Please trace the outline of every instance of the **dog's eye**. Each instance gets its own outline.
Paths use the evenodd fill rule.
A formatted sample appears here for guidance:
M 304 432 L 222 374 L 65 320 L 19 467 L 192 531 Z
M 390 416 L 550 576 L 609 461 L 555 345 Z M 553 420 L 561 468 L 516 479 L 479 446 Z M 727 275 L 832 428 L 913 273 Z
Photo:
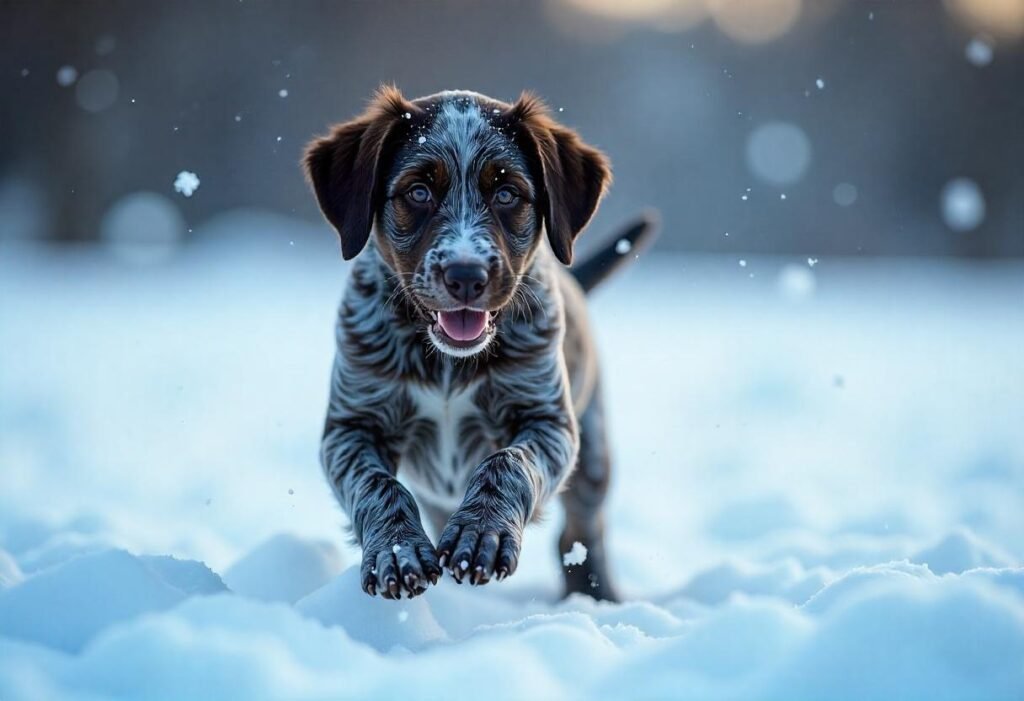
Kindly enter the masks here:
M 493 200 L 496 205 L 505 207 L 513 204 L 519 197 L 518 192 L 512 186 L 503 186 L 496 191 L 493 197 Z
M 418 183 L 414 185 L 407 191 L 406 195 L 411 202 L 418 204 L 425 204 L 431 201 L 431 192 L 427 186 Z

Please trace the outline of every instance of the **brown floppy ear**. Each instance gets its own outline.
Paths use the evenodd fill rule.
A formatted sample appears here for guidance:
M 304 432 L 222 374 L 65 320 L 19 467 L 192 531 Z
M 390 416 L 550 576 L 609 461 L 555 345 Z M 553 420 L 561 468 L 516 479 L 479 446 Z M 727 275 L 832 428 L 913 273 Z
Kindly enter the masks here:
M 529 93 L 524 93 L 510 110 L 513 123 L 518 122 L 534 149 L 541 169 L 546 202 L 544 217 L 549 241 L 557 259 L 567 266 L 572 262 L 574 241 L 591 219 L 611 180 L 611 168 L 607 157 L 599 150 L 583 142 L 573 130 L 563 126 L 551 118 L 543 102 Z
M 304 166 L 324 216 L 339 233 L 343 258 L 348 260 L 356 256 L 366 244 L 382 197 L 380 182 L 382 161 L 405 114 L 420 112 L 393 86 L 382 86 L 378 90 L 365 113 L 355 119 L 335 126 L 327 136 L 317 138 L 308 145 L 304 159 Z

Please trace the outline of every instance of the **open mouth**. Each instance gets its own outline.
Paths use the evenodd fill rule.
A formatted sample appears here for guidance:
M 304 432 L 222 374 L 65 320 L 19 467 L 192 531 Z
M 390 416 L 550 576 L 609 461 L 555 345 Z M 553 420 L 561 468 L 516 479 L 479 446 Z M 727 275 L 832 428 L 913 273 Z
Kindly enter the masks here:
M 477 351 L 489 340 L 489 336 L 494 327 L 494 318 L 490 312 L 466 308 L 458 310 L 434 312 L 434 321 L 429 330 L 433 339 L 438 345 L 459 351 Z

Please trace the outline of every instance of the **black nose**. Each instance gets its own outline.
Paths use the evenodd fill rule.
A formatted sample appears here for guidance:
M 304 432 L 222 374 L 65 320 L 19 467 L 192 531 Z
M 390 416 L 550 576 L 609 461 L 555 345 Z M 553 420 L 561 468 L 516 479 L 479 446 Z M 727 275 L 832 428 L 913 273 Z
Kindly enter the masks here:
M 454 297 L 467 304 L 476 300 L 484 293 L 488 279 L 488 273 L 486 268 L 480 265 L 459 263 L 452 263 L 444 269 L 443 276 L 445 285 L 449 293 Z

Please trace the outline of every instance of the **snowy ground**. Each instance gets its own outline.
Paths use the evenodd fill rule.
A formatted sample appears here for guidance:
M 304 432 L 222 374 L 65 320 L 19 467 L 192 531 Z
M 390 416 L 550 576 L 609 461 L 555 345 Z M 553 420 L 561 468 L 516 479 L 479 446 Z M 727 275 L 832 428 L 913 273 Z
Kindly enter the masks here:
M 628 604 L 557 601 L 560 559 L 553 548 L 559 518 L 528 532 L 521 569 L 511 580 L 477 589 L 447 581 L 411 603 L 371 600 L 359 591 L 352 565 L 358 562 L 315 461 L 332 345 L 331 318 L 346 272 L 325 229 L 237 212 L 207 226 L 202 241 L 165 264 L 135 267 L 98 252 L 54 255 L 10 246 L 0 249 L 0 699 L 238 699 L 450 698 L 467 693 L 493 699 L 658 698 L 1024 698 L 1024 266 L 822 260 L 812 268 L 797 260 L 649 256 L 596 296 L 592 309 L 605 359 L 617 475 L 609 518 L 614 568 Z

